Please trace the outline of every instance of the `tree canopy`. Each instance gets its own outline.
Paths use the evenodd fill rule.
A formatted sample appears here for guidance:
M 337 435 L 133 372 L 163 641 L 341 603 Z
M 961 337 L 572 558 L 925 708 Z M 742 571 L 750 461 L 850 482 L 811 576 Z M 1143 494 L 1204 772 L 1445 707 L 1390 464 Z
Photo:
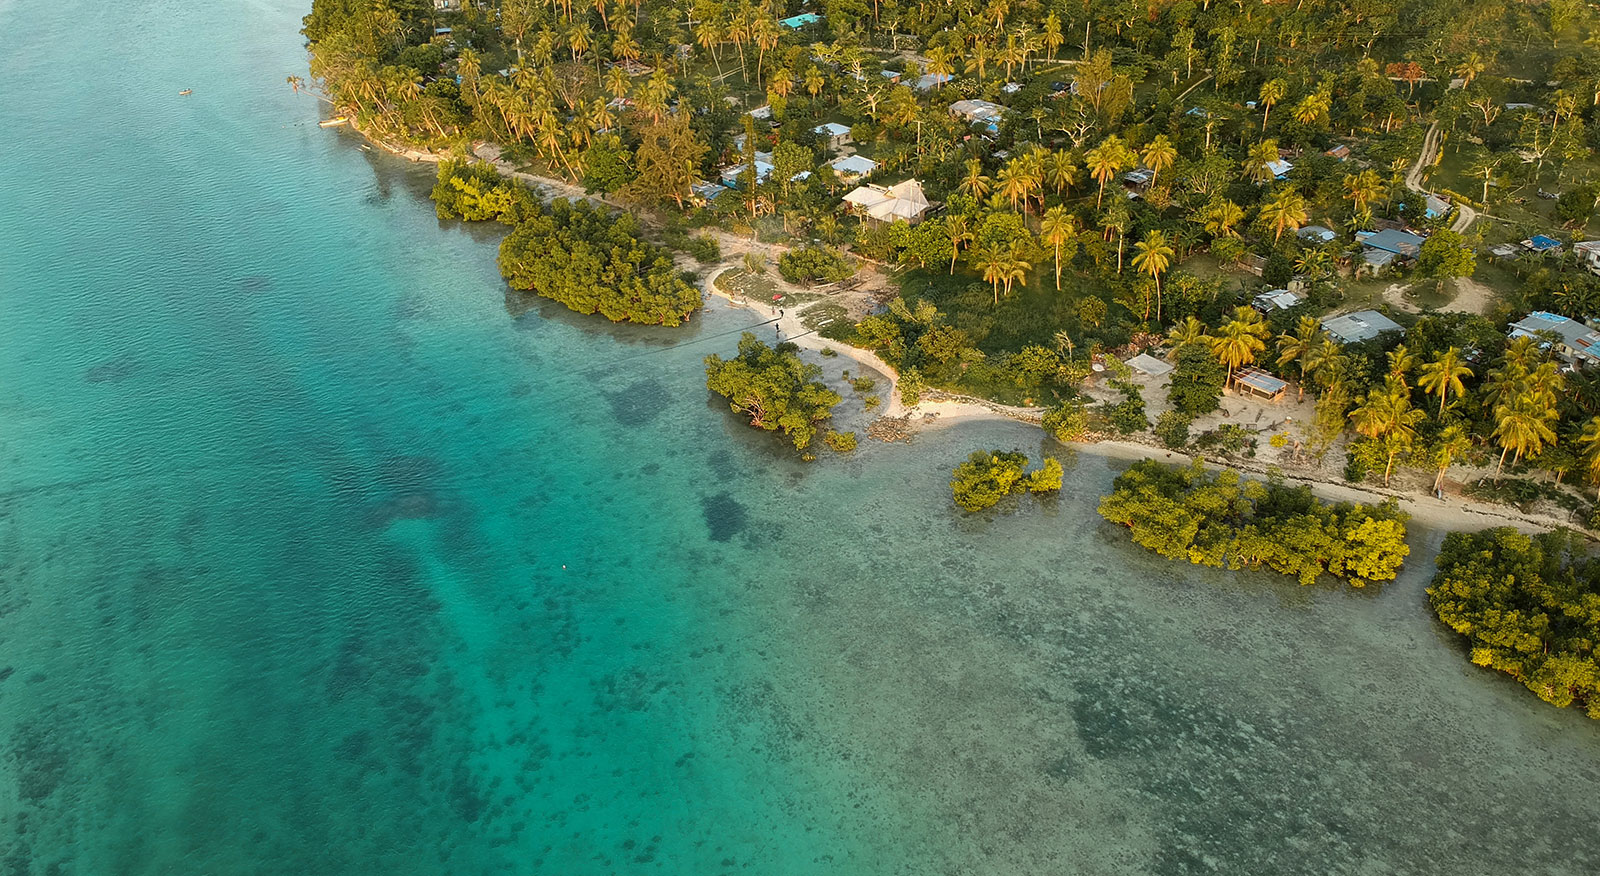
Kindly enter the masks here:
M 501 272 L 513 289 L 528 290 L 559 302 L 580 313 L 598 313 L 612 320 L 673 326 L 681 324 L 701 303 L 700 293 L 678 274 L 667 251 L 639 240 L 634 219 L 627 215 L 615 215 L 582 202 L 557 201 L 547 211 L 521 222 L 502 242 L 499 259 Z
M 1062 485 L 1063 467 L 1054 457 L 1046 457 L 1040 468 L 1030 473 L 1028 457 L 1019 451 L 980 450 L 974 452 L 953 471 L 950 483 L 955 504 L 970 513 L 994 506 L 1009 494 L 1026 492 L 1043 493 L 1059 491 Z
M 1453 532 L 1446 539 L 1436 561 L 1438 570 L 1427 593 L 1440 620 L 1467 639 L 1472 663 L 1509 674 L 1547 702 L 1559 707 L 1576 706 L 1600 720 L 1600 565 L 1580 537 L 1565 530 L 1530 536 L 1507 527 L 1475 533 Z
M 1307 487 L 1291 488 L 1280 483 L 1243 480 L 1233 471 L 1207 471 L 1198 461 L 1187 467 L 1170 467 L 1148 459 L 1136 463 L 1115 479 L 1113 492 L 1103 498 L 1098 509 L 1104 519 L 1128 527 L 1135 542 L 1167 558 L 1186 559 L 1196 564 L 1234 569 L 1264 567 L 1298 578 L 1301 584 L 1311 584 L 1324 574 L 1347 580 L 1353 587 L 1393 578 L 1411 550 L 1405 543 L 1407 515 L 1391 500 L 1376 506 L 1349 503 L 1329 504 L 1315 499 Z
M 741 336 L 736 357 L 726 360 L 713 353 L 705 358 L 708 389 L 726 398 L 732 410 L 747 417 L 753 427 L 782 433 L 802 452 L 808 451 L 820 432 L 822 423 L 831 417 L 833 407 L 843 401 L 839 395 L 817 379 L 821 374 L 821 367 L 802 360 L 794 343 L 783 343 L 774 348 L 757 339 L 754 334 L 747 332 Z

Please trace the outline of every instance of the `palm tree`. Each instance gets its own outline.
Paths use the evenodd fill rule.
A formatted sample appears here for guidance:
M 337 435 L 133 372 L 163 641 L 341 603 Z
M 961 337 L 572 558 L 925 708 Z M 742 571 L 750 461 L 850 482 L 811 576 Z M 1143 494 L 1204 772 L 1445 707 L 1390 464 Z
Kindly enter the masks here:
M 1276 78 L 1267 81 L 1262 84 L 1258 97 L 1260 103 L 1264 110 L 1262 126 L 1262 130 L 1265 130 L 1272 107 L 1286 96 L 1287 90 L 1287 83 L 1282 78 Z
M 825 85 L 826 80 L 820 69 L 813 65 L 808 68 L 804 75 L 804 87 L 813 100 L 818 96 Z
M 1157 295 L 1157 308 L 1156 317 L 1157 323 L 1161 324 L 1162 302 L 1161 276 L 1171 265 L 1175 252 L 1168 243 L 1165 233 L 1159 230 L 1152 230 L 1147 233 L 1144 239 L 1136 244 L 1136 253 L 1132 260 L 1135 268 L 1151 276 L 1155 283 Z
M 965 164 L 966 172 L 958 186 L 958 190 L 972 197 L 980 202 L 993 188 L 993 180 L 983 173 L 981 160 L 977 158 L 967 159 Z
M 1130 151 L 1118 136 L 1110 135 L 1098 146 L 1089 150 L 1085 155 L 1085 162 L 1092 176 L 1099 185 L 1099 195 L 1097 199 L 1097 210 L 1101 205 L 1106 184 L 1131 163 L 1129 156 Z
M 1235 227 L 1243 220 L 1245 213 L 1243 208 L 1227 199 L 1219 197 L 1207 205 L 1201 213 L 1204 229 L 1215 238 L 1237 237 L 1238 233 Z
M 948 217 L 945 224 L 945 230 L 951 244 L 952 255 L 949 274 L 953 275 L 955 265 L 962 244 L 970 242 L 975 238 L 971 230 L 969 217 L 964 214 L 955 214 Z
M 1282 334 L 1277 339 L 1277 346 L 1279 354 L 1278 363 L 1281 366 L 1295 363 L 1300 373 L 1299 386 L 1299 397 L 1303 399 L 1308 370 L 1307 364 L 1322 335 L 1321 325 L 1315 317 L 1303 316 L 1298 321 L 1295 332 Z
M 1005 254 L 1000 267 L 1001 278 L 1004 284 L 1004 291 L 1009 296 L 1013 283 L 1025 279 L 1026 273 L 1032 266 L 1030 262 L 1022 258 L 1022 246 L 1020 242 L 1014 242 L 1008 253 Z
M 1453 390 L 1458 395 L 1464 392 L 1463 378 L 1470 378 L 1474 373 L 1465 363 L 1460 349 L 1452 346 L 1442 353 L 1438 354 L 1432 361 L 1423 365 L 1418 384 L 1427 394 L 1438 394 L 1440 398 L 1439 415 L 1443 415 L 1449 393 Z
M 1582 456 L 1586 466 L 1589 482 L 1594 483 L 1600 483 L 1600 415 L 1588 420 L 1584 425 L 1578 441 L 1583 450 Z
M 1497 477 L 1503 469 L 1506 454 L 1514 450 L 1513 464 L 1525 456 L 1536 456 L 1546 444 L 1554 444 L 1557 438 L 1550 424 L 1558 418 L 1558 412 L 1534 391 L 1521 391 L 1495 408 L 1496 426 L 1493 433 L 1503 448 L 1497 469 Z
M 1263 184 L 1273 179 L 1274 175 L 1268 165 L 1279 160 L 1280 155 L 1276 139 L 1266 139 L 1254 145 L 1249 149 L 1247 157 L 1242 164 L 1245 178 L 1258 184 Z
M 1231 385 L 1234 371 L 1255 361 L 1255 354 L 1265 350 L 1265 343 L 1261 336 L 1264 330 L 1260 323 L 1237 318 L 1221 326 L 1219 333 L 1211 339 L 1210 343 L 1213 354 L 1228 368 L 1226 385 Z
M 1319 91 L 1306 96 L 1295 107 L 1293 113 L 1296 120 L 1303 125 L 1309 126 L 1314 124 L 1326 116 L 1331 107 L 1331 99 L 1327 93 Z
M 1296 231 L 1309 220 L 1307 204 L 1304 198 L 1292 188 L 1287 188 L 1282 191 L 1270 202 L 1262 207 L 1260 220 L 1275 231 L 1274 241 L 1278 243 L 1284 230 Z
M 1345 191 L 1345 198 L 1351 201 L 1355 211 L 1359 213 L 1384 196 L 1386 187 L 1376 171 L 1368 169 L 1356 174 L 1347 174 L 1342 178 Z
M 1151 180 L 1153 184 L 1160 174 L 1174 165 L 1178 156 L 1178 151 L 1166 135 L 1158 135 L 1145 147 L 1142 157 L 1143 164 L 1152 171 Z
M 782 33 L 776 21 L 767 13 L 762 13 L 751 25 L 750 36 L 759 49 L 757 74 L 758 78 L 757 87 L 761 88 L 763 64 L 765 56 L 768 52 L 777 47 Z
M 1461 424 L 1452 424 L 1441 431 L 1433 447 L 1432 456 L 1438 472 L 1434 484 L 1434 492 L 1440 491 L 1447 471 L 1454 461 L 1464 455 L 1471 447 L 1472 442 Z
M 1351 412 L 1350 417 L 1357 432 L 1368 438 L 1384 441 L 1388 457 L 1384 477 L 1385 485 L 1389 482 L 1395 456 L 1411 444 L 1415 436 L 1414 424 L 1425 416 L 1423 412 L 1411 407 L 1409 390 L 1401 378 L 1391 373 L 1386 379 L 1384 387 L 1369 391 L 1360 406 Z
M 1052 187 L 1058 196 L 1062 196 L 1067 188 L 1076 182 L 1078 169 L 1074 163 L 1069 152 L 1063 150 L 1051 152 L 1043 158 L 1043 182 Z
M 1167 333 L 1167 340 L 1173 347 L 1175 351 L 1184 347 L 1197 344 L 1209 344 L 1211 339 L 1206 334 L 1206 327 L 1201 321 L 1192 315 L 1185 318 L 1183 322 L 1177 324 Z
M 984 243 L 973 249 L 969 257 L 974 267 L 981 271 L 984 280 L 991 283 L 994 295 L 994 304 L 998 306 L 999 286 L 1008 271 L 1007 255 L 992 244 Z
M 1016 213 L 1018 200 L 1026 198 L 1029 191 L 1027 180 L 1025 174 L 1017 161 L 1013 161 L 1002 167 L 998 175 L 999 193 L 1009 201 L 1012 210 Z
M 1041 240 L 1053 249 L 1055 262 L 1055 285 L 1058 292 L 1061 286 L 1062 246 L 1076 236 L 1076 220 L 1063 206 L 1057 205 L 1044 212 L 1040 225 Z
M 1389 365 L 1389 374 L 1399 379 L 1402 385 L 1408 386 L 1404 376 L 1416 366 L 1417 357 L 1403 344 L 1399 344 L 1385 355 Z

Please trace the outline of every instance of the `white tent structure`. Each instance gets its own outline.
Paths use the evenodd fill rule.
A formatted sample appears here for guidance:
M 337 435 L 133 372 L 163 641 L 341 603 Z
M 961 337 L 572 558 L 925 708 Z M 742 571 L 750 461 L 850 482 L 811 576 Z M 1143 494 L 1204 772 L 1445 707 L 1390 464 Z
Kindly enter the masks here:
M 919 181 L 912 179 L 888 187 L 865 185 L 854 189 L 843 198 L 852 213 L 874 221 L 889 223 L 902 220 L 915 225 L 930 207 Z

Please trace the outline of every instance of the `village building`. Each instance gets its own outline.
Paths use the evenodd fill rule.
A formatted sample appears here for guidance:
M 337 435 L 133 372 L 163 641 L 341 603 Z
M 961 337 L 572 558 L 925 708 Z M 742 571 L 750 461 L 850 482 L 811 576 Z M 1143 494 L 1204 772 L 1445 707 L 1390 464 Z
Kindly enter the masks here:
M 813 13 L 802 13 L 791 17 L 780 20 L 779 25 L 790 30 L 798 30 L 810 25 L 821 21 L 821 16 Z
M 1574 242 L 1572 249 L 1577 261 L 1593 273 L 1600 274 L 1600 240 Z
M 1301 241 L 1314 245 L 1321 245 L 1333 242 L 1337 237 L 1336 232 L 1324 226 L 1316 225 L 1308 225 L 1300 229 L 1296 234 Z
M 953 78 L 951 74 L 945 73 L 925 73 L 913 81 L 912 85 L 917 91 L 928 92 L 948 84 Z
M 1254 368 L 1242 368 L 1233 372 L 1233 387 L 1237 393 L 1273 402 L 1281 401 L 1288 387 L 1286 382 L 1262 370 Z
M 949 108 L 951 114 L 971 124 L 984 126 L 990 133 L 997 133 L 999 124 L 1008 111 L 1005 107 L 988 101 L 976 99 L 964 99 L 953 102 Z
M 1322 328 L 1337 342 L 1341 344 L 1356 343 L 1373 339 L 1390 332 L 1402 332 L 1403 328 L 1389 318 L 1374 310 L 1366 310 L 1343 315 L 1326 317 L 1321 320 Z
M 1416 260 L 1420 254 L 1420 249 L 1426 239 L 1413 233 L 1391 229 L 1385 229 L 1377 232 L 1358 232 L 1356 236 L 1362 247 L 1364 266 L 1367 271 L 1375 274 L 1389 268 L 1404 265 Z
M 931 208 L 919 181 L 912 179 L 887 187 L 867 185 L 856 188 L 844 196 L 844 202 L 851 214 L 873 222 L 888 223 L 904 221 L 910 224 L 917 224 Z
M 849 155 L 834 160 L 829 166 L 842 181 L 852 182 L 870 174 L 878 167 L 877 162 L 860 155 Z
M 1600 333 L 1581 322 L 1557 314 L 1541 311 L 1536 311 L 1511 325 L 1508 335 L 1512 338 L 1533 337 L 1540 341 L 1542 346 L 1553 348 L 1559 357 L 1571 364 L 1582 367 L 1600 362 Z
M 1127 360 L 1125 364 L 1134 370 L 1149 376 L 1160 378 L 1170 373 L 1175 369 L 1172 365 L 1160 359 L 1147 354 L 1142 353 Z
M 830 150 L 835 150 L 851 142 L 850 130 L 848 126 L 835 122 L 829 122 L 816 126 L 812 131 L 818 135 L 820 144 Z
M 1302 297 L 1287 289 L 1274 289 L 1257 294 L 1252 301 L 1252 308 L 1265 315 L 1278 311 L 1288 310 L 1301 303 Z

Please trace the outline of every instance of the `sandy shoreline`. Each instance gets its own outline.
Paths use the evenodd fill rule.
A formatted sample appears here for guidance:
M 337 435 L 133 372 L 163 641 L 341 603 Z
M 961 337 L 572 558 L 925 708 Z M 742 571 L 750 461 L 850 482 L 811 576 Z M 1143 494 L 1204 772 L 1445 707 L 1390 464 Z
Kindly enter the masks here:
M 978 399 L 926 399 L 910 410 L 901 403 L 898 391 L 898 372 L 871 351 L 828 340 L 803 326 L 800 307 L 792 312 L 738 298 L 717 288 L 716 279 L 724 272 L 739 265 L 727 259 L 707 271 L 702 282 L 703 291 L 736 306 L 777 318 L 780 338 L 817 353 L 827 347 L 861 366 L 877 371 L 887 382 L 885 418 L 904 418 L 917 429 L 938 428 L 974 421 L 1007 420 L 1036 426 L 1044 409 L 1011 407 Z M 1522 513 L 1506 506 L 1478 502 L 1458 496 L 1441 500 L 1429 495 L 1413 495 L 1322 479 L 1279 474 L 1286 483 L 1309 486 L 1315 495 L 1329 501 L 1375 503 L 1392 498 L 1421 525 L 1442 530 L 1476 531 L 1506 525 L 1527 532 L 1545 531 L 1561 527 L 1574 528 L 1568 522 L 1545 515 Z M 1073 442 L 1067 445 L 1082 452 L 1131 461 L 1147 458 L 1187 465 L 1195 456 L 1129 440 L 1104 440 L 1092 442 Z M 496 168 L 502 175 L 534 186 L 548 197 L 580 198 L 615 208 L 619 207 L 568 183 L 518 171 L 494 155 L 481 154 L 476 146 L 471 156 Z M 388 153 L 419 163 L 439 163 L 449 155 L 394 146 L 351 126 L 352 130 Z M 1234 470 L 1253 477 L 1267 477 L 1269 470 L 1245 462 L 1201 457 L 1207 468 Z

